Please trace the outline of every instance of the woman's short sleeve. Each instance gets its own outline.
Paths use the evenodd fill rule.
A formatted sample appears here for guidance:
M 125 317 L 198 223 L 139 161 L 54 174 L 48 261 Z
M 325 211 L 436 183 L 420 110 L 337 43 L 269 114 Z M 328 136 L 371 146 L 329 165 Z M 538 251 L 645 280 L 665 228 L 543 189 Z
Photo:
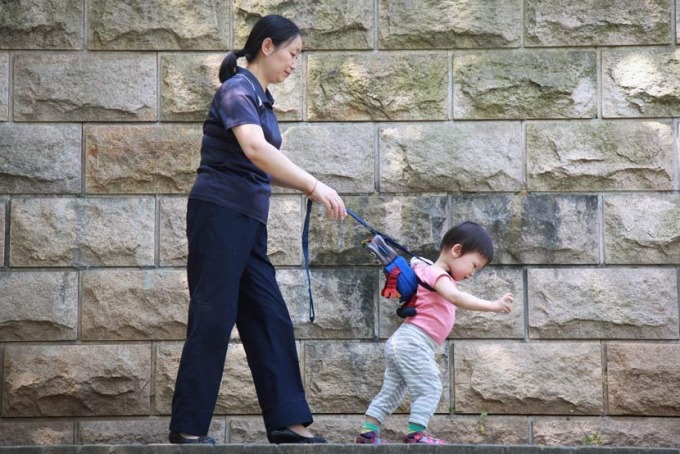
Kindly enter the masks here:
M 257 105 L 258 101 L 257 97 L 253 91 L 252 87 L 246 86 L 239 81 L 235 81 L 231 84 L 228 80 L 220 89 L 219 114 L 226 130 L 245 124 L 252 124 L 261 125 L 260 117 Z

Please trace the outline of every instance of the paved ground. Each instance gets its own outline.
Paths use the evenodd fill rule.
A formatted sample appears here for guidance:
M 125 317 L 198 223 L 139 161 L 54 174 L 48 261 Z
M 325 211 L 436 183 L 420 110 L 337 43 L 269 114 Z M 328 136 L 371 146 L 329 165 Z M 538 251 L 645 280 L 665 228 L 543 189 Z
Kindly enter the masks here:
M 160 445 L 99 445 L 0 447 L 0 454 L 292 454 L 296 453 L 305 454 L 468 454 L 680 454 L 680 449 L 668 448 L 634 448 L 612 447 L 556 447 L 522 446 L 471 445 L 421 446 L 403 445 L 365 446 L 348 444 L 310 445 L 243 445 L 235 444 L 211 446 Z

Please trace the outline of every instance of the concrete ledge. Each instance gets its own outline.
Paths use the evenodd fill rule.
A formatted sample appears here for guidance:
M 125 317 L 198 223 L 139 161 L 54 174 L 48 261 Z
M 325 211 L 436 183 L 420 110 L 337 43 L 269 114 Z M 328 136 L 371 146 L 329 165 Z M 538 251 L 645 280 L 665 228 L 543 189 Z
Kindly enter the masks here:
M 491 445 L 462 445 L 428 446 L 399 445 L 367 446 L 348 444 L 306 445 L 245 445 L 234 444 L 211 446 L 183 446 L 164 444 L 155 445 L 88 445 L 0 447 L 0 454 L 298 454 L 368 454 L 377 451 L 381 454 L 568 454 L 680 454 L 680 450 L 672 448 L 599 447 L 550 447 L 526 445 L 507 446 Z

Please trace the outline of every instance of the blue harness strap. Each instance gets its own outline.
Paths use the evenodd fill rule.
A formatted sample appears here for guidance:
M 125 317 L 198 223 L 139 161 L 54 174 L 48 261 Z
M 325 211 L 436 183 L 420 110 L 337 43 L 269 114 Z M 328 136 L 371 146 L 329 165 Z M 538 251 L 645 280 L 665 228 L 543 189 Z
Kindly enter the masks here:
M 311 280 L 309 262 L 309 230 L 310 218 L 312 207 L 312 201 L 308 199 L 302 235 L 302 246 L 306 272 L 308 283 L 308 287 L 310 306 L 309 318 L 312 323 L 315 318 L 315 314 L 312 291 L 311 284 Z

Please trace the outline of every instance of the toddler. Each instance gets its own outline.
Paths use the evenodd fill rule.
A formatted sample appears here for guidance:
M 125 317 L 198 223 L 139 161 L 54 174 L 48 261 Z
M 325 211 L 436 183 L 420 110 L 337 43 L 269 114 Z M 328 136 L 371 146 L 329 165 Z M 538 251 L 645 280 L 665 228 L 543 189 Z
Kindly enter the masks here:
M 415 299 L 416 316 L 406 318 L 385 344 L 386 368 L 382 388 L 367 409 L 365 423 L 355 442 L 361 444 L 381 444 L 380 428 L 386 417 L 400 405 L 407 391 L 411 394 L 412 403 L 407 432 L 403 439 L 404 443 L 436 444 L 447 444 L 442 440 L 426 435 L 425 430 L 438 405 L 442 391 L 440 372 L 435 359 L 435 351 L 446 340 L 454 325 L 456 308 L 479 311 L 511 313 L 514 295 L 507 293 L 495 301 L 483 300 L 458 289 L 456 282 L 471 278 L 476 272 L 492 260 L 494 251 L 491 237 L 482 227 L 473 222 L 464 222 L 449 230 L 442 240 L 438 259 L 432 265 L 416 258 L 411 261 L 411 265 L 420 280 L 431 287 L 434 292 L 419 284 Z

